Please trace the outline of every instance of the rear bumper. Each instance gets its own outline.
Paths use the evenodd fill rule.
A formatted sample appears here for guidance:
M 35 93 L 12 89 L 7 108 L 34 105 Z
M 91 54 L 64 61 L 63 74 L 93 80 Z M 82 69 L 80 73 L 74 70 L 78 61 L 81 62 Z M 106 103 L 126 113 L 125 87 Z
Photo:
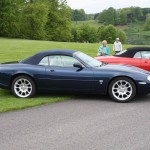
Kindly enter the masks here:
M 0 88 L 5 89 L 9 89 L 9 86 L 4 84 L 0 83 Z

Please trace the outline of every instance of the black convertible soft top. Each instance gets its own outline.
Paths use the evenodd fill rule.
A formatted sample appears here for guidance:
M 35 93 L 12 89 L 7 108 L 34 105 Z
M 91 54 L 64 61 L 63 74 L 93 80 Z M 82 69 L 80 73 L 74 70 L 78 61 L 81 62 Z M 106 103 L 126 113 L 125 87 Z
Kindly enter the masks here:
M 28 64 L 36 65 L 37 64 L 45 57 L 51 55 L 63 55 L 72 56 L 73 54 L 74 53 L 78 51 L 72 50 L 45 50 L 47 51 L 43 51 L 36 54 L 24 60 L 20 61 L 21 63 Z
M 119 57 L 125 57 L 132 58 L 135 54 L 136 52 L 141 51 L 150 51 L 150 47 L 133 47 L 131 48 L 127 48 L 126 52 L 116 55 L 114 56 Z

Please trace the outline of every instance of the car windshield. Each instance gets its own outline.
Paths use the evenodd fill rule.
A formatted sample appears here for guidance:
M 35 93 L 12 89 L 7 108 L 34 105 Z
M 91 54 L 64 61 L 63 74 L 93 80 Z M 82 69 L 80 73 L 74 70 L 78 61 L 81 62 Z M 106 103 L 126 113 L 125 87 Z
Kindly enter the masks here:
M 117 56 L 118 56 L 126 52 L 128 50 L 124 50 L 120 52 L 115 54 Z
M 81 52 L 76 52 L 75 55 L 76 56 L 80 59 L 91 67 L 98 67 L 102 66 L 103 63 L 98 61 L 98 60 L 95 59 Z

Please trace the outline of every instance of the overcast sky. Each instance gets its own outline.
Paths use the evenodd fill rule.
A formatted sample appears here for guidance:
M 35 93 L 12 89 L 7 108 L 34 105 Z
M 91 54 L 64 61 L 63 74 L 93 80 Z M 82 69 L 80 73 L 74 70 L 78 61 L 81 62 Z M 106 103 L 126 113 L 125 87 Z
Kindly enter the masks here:
M 134 6 L 138 6 L 143 8 L 147 7 L 146 8 L 150 7 L 150 0 L 67 0 L 69 6 L 73 9 L 79 9 L 83 8 L 84 9 L 86 13 L 97 13 L 101 11 L 110 7 L 113 7 L 117 9 L 120 8 L 122 8 Z

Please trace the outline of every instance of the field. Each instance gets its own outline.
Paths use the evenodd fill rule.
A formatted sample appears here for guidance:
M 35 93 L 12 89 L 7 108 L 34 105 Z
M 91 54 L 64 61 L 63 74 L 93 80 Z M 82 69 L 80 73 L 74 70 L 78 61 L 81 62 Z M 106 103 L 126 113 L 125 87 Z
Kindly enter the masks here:
M 43 50 L 60 49 L 68 49 L 79 50 L 95 58 L 99 44 L 97 43 L 93 44 L 85 43 L 74 43 L 56 42 L 44 41 L 26 40 L 14 39 L 10 39 L 0 38 L 0 63 L 5 62 L 16 61 L 24 59 L 38 52 Z M 70 99 L 75 96 L 71 95 L 57 95 L 49 94 L 43 95 L 39 94 L 35 97 L 30 99 L 20 99 L 16 98 L 12 95 L 10 91 L 0 89 L 0 112 L 3 112 L 12 110 L 16 110 L 39 105 L 44 104 L 66 100 Z M 124 49 L 128 47 L 131 47 L 131 45 L 123 45 Z M 108 46 L 112 49 L 112 44 Z M 111 53 L 113 53 L 112 50 Z
M 102 24 L 98 23 L 98 21 L 96 20 L 88 20 L 86 21 L 79 21 L 75 22 L 74 20 L 73 25 L 74 26 L 79 26 L 83 24 L 88 24 L 97 28 Z

